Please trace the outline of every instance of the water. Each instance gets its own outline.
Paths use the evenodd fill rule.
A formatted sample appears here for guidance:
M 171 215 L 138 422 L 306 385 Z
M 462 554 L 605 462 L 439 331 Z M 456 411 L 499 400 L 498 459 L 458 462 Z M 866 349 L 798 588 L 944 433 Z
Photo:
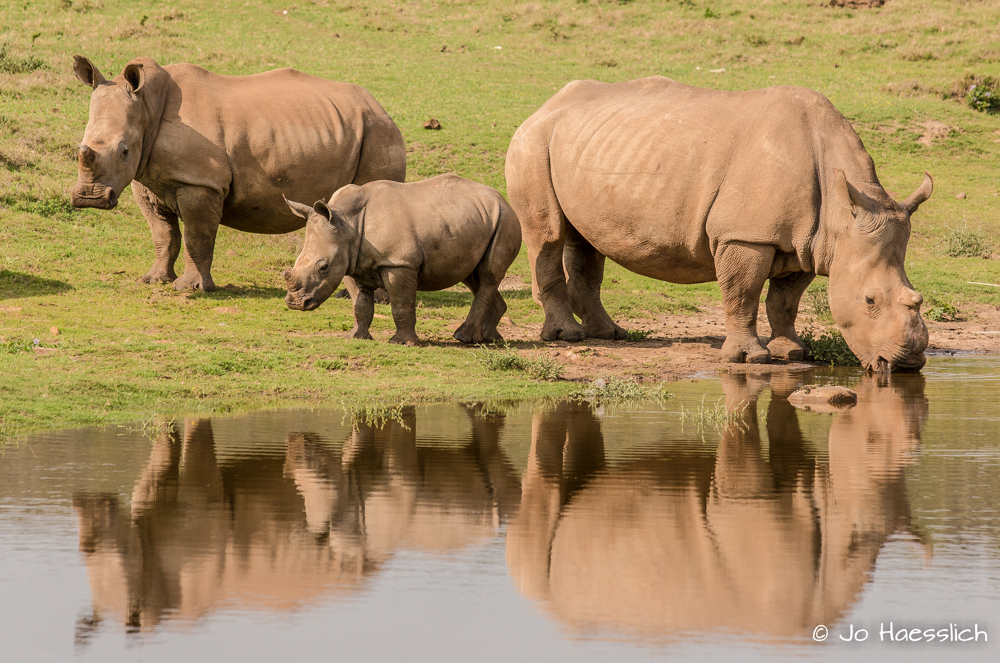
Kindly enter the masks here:
M 627 409 L 571 403 L 513 405 L 489 409 L 445 405 L 407 410 L 382 427 L 352 424 L 339 412 L 279 412 L 227 418 L 187 419 L 148 437 L 140 427 L 78 430 L 36 435 L 0 450 L 0 661 L 335 660 L 588 660 L 731 659 L 996 660 L 1000 649 L 1000 357 L 934 358 L 922 374 L 881 380 L 844 369 L 758 376 L 726 375 L 672 385 L 673 401 Z M 847 385 L 859 394 L 855 408 L 827 412 L 795 410 L 785 397 L 810 383 Z M 935 642 L 892 642 L 891 637 L 935 631 Z M 987 642 L 952 642 L 965 628 L 986 632 Z M 829 630 L 823 643 L 812 637 L 821 624 Z M 842 640 L 866 632 L 863 642 Z

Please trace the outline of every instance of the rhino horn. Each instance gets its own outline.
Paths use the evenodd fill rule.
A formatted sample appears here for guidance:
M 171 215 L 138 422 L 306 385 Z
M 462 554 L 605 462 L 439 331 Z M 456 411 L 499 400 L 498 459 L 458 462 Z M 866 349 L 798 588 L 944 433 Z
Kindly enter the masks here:
M 79 161 L 81 165 L 87 168 L 91 168 L 94 164 L 96 156 L 95 152 L 87 145 L 81 145 L 79 149 Z
M 85 84 L 94 88 L 107 82 L 107 80 L 88 58 L 80 55 L 75 55 L 73 68 L 78 79 Z
M 919 188 L 915 191 L 903 202 L 903 206 L 911 216 L 916 211 L 919 206 L 929 198 L 933 190 L 933 178 L 926 172 L 925 172 L 923 181 Z

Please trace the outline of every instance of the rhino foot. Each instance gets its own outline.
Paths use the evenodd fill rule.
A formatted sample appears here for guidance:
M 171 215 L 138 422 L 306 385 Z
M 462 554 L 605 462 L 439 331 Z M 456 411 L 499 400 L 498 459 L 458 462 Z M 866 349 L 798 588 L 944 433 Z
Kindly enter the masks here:
M 217 289 L 211 278 L 203 278 L 199 275 L 190 277 L 186 274 L 173 281 L 174 288 L 179 291 L 186 290 L 199 290 L 203 292 L 211 292 Z
M 484 332 L 464 325 L 453 333 L 454 338 L 464 344 L 502 343 L 504 339 L 495 329 Z
M 628 335 L 626 330 L 613 322 L 608 325 L 597 327 L 585 327 L 585 332 L 587 337 L 591 338 L 609 340 L 625 340 Z
M 734 340 L 727 339 L 723 345 L 721 352 L 720 361 L 726 363 L 771 364 L 771 355 L 768 350 L 758 343 L 747 343 L 743 345 Z
M 359 331 L 356 327 L 351 331 L 350 338 L 354 339 L 363 340 L 374 340 L 373 336 L 367 330 L 363 332 Z
M 562 325 L 545 323 L 541 331 L 540 336 L 543 341 L 550 341 L 561 340 L 569 342 L 575 342 L 584 340 L 587 336 L 585 329 L 578 323 L 573 321 L 569 324 Z
M 420 347 L 421 343 L 416 334 L 404 334 L 397 332 L 389 341 L 390 343 L 409 346 L 410 347 Z
M 797 361 L 805 359 L 807 354 L 807 350 L 800 340 L 786 337 L 774 337 L 769 342 L 767 347 L 770 353 L 773 358 Z
M 160 270 L 152 269 L 136 281 L 138 282 L 147 284 L 158 283 L 173 283 L 177 278 L 176 274 L 172 269 L 166 270 Z

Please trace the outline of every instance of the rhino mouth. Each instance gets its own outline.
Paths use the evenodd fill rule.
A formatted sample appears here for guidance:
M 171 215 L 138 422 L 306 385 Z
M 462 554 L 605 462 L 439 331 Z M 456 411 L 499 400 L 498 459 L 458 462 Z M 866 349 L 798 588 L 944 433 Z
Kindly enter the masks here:
M 318 299 L 312 296 L 296 293 L 289 292 L 286 296 L 286 304 L 290 309 L 295 310 L 310 311 L 319 307 L 322 302 Z
M 909 372 L 918 371 L 922 369 L 926 362 L 926 354 L 922 352 L 917 355 L 908 355 L 901 357 L 894 357 L 890 355 L 888 359 L 880 355 L 876 355 L 873 359 L 865 363 L 864 368 L 869 372 L 877 374 L 888 374 L 894 372 Z
M 118 202 L 118 196 L 113 188 L 99 183 L 95 183 L 91 185 L 78 185 L 73 188 L 71 192 L 71 203 L 74 208 L 95 208 L 107 210 L 115 208 Z

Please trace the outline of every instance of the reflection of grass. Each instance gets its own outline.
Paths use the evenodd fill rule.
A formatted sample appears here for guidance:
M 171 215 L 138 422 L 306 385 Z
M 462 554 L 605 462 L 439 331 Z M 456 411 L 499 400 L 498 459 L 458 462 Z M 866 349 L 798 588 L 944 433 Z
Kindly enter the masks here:
M 689 422 L 695 425 L 700 434 L 708 430 L 721 431 L 732 424 L 743 425 L 744 419 L 750 401 L 748 401 L 732 409 L 728 408 L 725 401 L 725 397 L 721 397 L 712 404 L 706 405 L 706 396 L 703 396 L 699 405 L 696 409 L 686 409 L 682 404 L 681 411 L 682 422 Z
M 354 403 L 345 408 L 345 412 L 350 418 L 353 426 L 362 424 L 371 428 L 382 429 L 389 421 L 393 421 L 406 428 L 402 418 L 403 405 L 400 401 L 394 403 L 374 401 L 370 402 Z
M 586 401 L 596 406 L 613 405 L 617 406 L 633 404 L 645 401 L 664 401 L 673 397 L 662 384 L 655 386 L 649 386 L 641 384 L 634 380 L 606 377 L 595 380 L 592 384 L 577 389 L 570 397 L 580 401 Z

